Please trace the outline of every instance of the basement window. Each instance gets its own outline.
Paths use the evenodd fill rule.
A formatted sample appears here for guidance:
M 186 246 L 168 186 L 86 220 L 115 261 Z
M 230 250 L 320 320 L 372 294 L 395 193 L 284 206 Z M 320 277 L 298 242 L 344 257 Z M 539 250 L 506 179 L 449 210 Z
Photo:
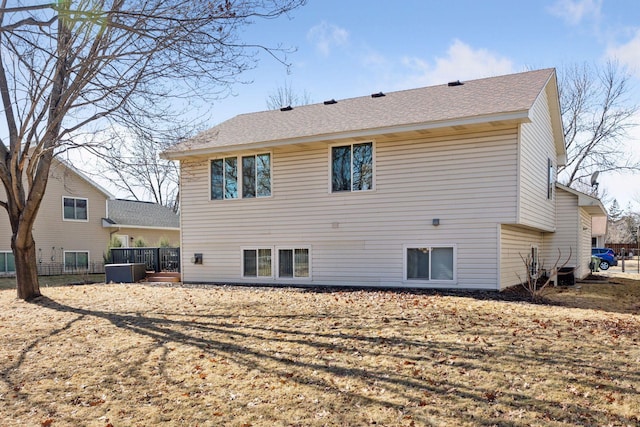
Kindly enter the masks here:
M 243 277 L 248 278 L 268 278 L 272 277 L 272 248 L 248 248 L 242 250 L 242 269 Z
M 0 274 L 15 273 L 15 261 L 14 256 L 12 252 L 0 252 Z
M 450 282 L 455 280 L 455 263 L 456 251 L 454 246 L 405 245 L 404 261 L 405 281 L 448 281 Z
M 87 271 L 89 267 L 89 251 L 64 251 L 64 272 L 70 272 Z
M 310 252 L 309 248 L 282 248 L 278 250 L 278 278 L 310 278 Z

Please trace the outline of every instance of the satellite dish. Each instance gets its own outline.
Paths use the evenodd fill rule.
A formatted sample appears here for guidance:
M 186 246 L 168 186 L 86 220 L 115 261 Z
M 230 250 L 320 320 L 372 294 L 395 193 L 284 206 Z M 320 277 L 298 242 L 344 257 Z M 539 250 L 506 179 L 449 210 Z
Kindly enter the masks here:
M 595 171 L 591 176 L 590 182 L 592 187 L 598 187 L 599 183 L 597 181 L 599 175 L 599 171 Z

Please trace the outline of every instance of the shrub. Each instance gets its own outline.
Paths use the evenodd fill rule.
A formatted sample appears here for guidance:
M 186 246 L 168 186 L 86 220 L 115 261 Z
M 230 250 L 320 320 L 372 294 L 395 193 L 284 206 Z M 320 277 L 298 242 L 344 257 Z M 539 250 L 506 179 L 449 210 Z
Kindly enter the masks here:
M 136 238 L 133 243 L 133 247 L 139 248 L 146 247 L 147 247 L 147 244 L 145 240 L 141 237 L 137 238 Z
M 558 271 L 567 265 L 572 255 L 572 250 L 570 246 L 568 259 L 558 268 L 558 265 L 562 256 L 560 249 L 558 249 L 558 257 L 555 262 L 553 267 L 548 271 L 548 275 L 543 274 L 546 272 L 543 263 L 535 264 L 531 254 L 524 258 L 521 253 L 520 256 L 526 268 L 526 280 L 524 280 L 518 275 L 519 280 L 521 280 L 521 284 L 529 295 L 532 301 L 538 301 L 542 299 L 544 291 L 555 276 L 557 281 Z
M 157 246 L 163 248 L 168 248 L 173 247 L 170 241 L 166 236 L 162 236 L 159 240 Z

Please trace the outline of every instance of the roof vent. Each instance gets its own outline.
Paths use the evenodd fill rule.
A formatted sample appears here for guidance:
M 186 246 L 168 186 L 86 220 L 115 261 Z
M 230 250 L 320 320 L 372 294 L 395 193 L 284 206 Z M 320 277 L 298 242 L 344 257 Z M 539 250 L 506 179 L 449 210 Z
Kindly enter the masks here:
M 386 96 L 383 92 L 377 92 L 379 93 L 375 93 L 370 96 L 373 98 L 378 98 Z
M 283 107 L 279 110 L 282 111 L 289 111 L 293 110 L 293 107 L 289 105 L 290 106 Z
M 464 84 L 465 83 L 460 82 L 460 80 L 455 80 L 457 81 L 452 81 L 448 83 L 448 86 L 451 87 L 456 86 L 460 86 Z
M 335 104 L 338 102 L 334 99 L 332 99 L 330 100 L 324 101 L 324 105 L 330 105 Z

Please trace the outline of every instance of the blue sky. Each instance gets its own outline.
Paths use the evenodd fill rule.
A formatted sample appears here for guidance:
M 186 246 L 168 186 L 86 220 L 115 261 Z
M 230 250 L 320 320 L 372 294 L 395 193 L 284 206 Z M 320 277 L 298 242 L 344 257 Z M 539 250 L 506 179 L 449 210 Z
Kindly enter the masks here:
M 380 91 L 391 91 L 522 71 L 535 68 L 561 67 L 577 63 L 604 63 L 607 59 L 615 58 L 633 73 L 635 103 L 640 103 L 640 0 L 491 0 L 475 1 L 457 0 L 452 2 L 419 0 L 310 0 L 307 5 L 293 12 L 289 18 L 258 22 L 244 29 L 240 36 L 248 42 L 296 47 L 296 51 L 287 56 L 291 66 L 289 70 L 266 55 L 259 55 L 258 67 L 241 77 L 251 84 L 233 86 L 233 95 L 213 103 L 211 126 L 238 114 L 266 109 L 266 98 L 279 87 L 290 85 L 296 93 L 307 93 L 313 102 L 361 96 Z M 640 177 L 603 174 L 599 182 L 623 207 L 637 198 L 636 206 L 640 206 Z M 636 157 L 640 154 L 640 130 L 635 130 L 625 150 Z

